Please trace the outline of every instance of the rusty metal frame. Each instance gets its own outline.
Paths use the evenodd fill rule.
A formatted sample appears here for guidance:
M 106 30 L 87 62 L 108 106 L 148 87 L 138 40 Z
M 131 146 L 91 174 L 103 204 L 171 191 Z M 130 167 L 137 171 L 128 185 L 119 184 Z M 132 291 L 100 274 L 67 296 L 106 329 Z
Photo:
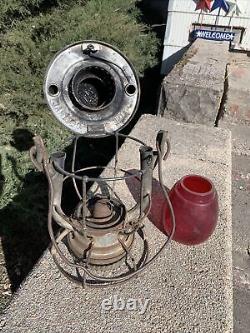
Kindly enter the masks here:
M 116 136 L 116 148 L 114 173 L 114 177 L 90 177 L 78 175 L 79 173 L 88 169 L 74 170 L 75 164 L 75 157 L 79 136 L 74 137 L 74 148 L 71 172 L 66 171 L 64 166 L 66 155 L 64 152 L 57 152 L 49 157 L 41 137 L 37 135 L 34 139 L 35 144 L 30 151 L 30 156 L 34 165 L 39 171 L 43 171 L 47 177 L 49 186 L 48 229 L 52 244 L 51 249 L 52 256 L 59 269 L 66 277 L 75 282 L 82 285 L 99 286 L 105 286 L 126 281 L 139 273 L 155 260 L 166 247 L 171 240 L 175 231 L 175 218 L 172 206 L 165 188 L 163 184 L 162 173 L 162 162 L 167 159 L 170 149 L 170 143 L 167 137 L 167 132 L 163 131 L 159 131 L 156 140 L 156 150 L 154 150 L 143 142 L 136 138 L 119 133 L 108 134 Z M 83 215 L 81 221 L 65 215 L 61 207 L 61 200 L 63 183 L 65 179 L 71 178 L 77 190 L 76 179 L 82 180 L 82 194 L 78 191 L 79 198 L 83 203 L 83 207 L 86 207 L 87 195 L 86 185 L 89 181 L 98 183 L 105 182 L 113 182 L 113 187 L 108 187 L 117 195 L 114 188 L 116 181 L 124 180 L 130 177 L 140 177 L 141 181 L 141 197 L 140 202 L 127 212 L 127 221 L 133 223 L 124 223 L 124 228 L 118 232 L 122 233 L 133 234 L 138 233 L 143 240 L 146 251 L 140 260 L 140 263 L 121 276 L 107 277 L 95 275 L 90 271 L 88 259 L 91 253 L 90 249 L 86 262 L 82 263 L 71 261 L 64 255 L 60 249 L 59 244 L 70 233 L 76 231 L 82 233 L 87 233 L 86 219 L 86 215 L 83 208 Z M 164 195 L 171 213 L 172 221 L 172 231 L 166 241 L 155 255 L 150 259 L 148 259 L 148 249 L 149 245 L 145 237 L 143 230 L 144 222 L 151 208 L 151 199 L 153 171 L 158 166 L 158 175 L 160 184 Z M 140 151 L 141 169 L 138 173 L 121 176 L 117 176 L 118 148 L 118 143 L 119 137 L 133 140 L 141 145 Z M 60 265 L 59 258 L 63 263 L 72 268 L 76 269 L 77 277 L 68 272 Z M 55 237 L 52 225 L 54 220 L 61 228 L 58 235 Z M 133 261 L 133 256 L 129 248 L 123 244 L 127 254 Z M 101 168 L 96 165 L 91 168 Z M 83 276 L 79 273 L 83 270 Z M 100 167 L 104 169 L 107 167 Z

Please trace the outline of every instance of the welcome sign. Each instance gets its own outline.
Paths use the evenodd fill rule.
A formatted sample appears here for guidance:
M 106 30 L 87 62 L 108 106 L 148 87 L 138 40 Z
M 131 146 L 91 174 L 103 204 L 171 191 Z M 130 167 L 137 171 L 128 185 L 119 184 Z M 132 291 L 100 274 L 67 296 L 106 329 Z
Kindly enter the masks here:
M 208 40 L 221 41 L 228 41 L 232 42 L 233 41 L 235 37 L 235 33 L 234 32 L 226 31 L 210 30 L 198 29 L 197 29 L 192 32 L 192 38 L 195 39 L 199 38 Z

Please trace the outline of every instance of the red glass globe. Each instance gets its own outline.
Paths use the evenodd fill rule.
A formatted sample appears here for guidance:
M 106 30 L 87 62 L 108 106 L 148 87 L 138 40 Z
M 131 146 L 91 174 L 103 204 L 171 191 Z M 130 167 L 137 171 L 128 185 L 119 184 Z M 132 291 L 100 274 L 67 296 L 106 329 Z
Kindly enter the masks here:
M 173 238 L 176 241 L 182 244 L 189 245 L 196 245 L 204 242 L 211 236 L 215 229 L 217 223 L 219 210 L 218 203 L 218 197 L 217 192 L 212 182 L 208 179 L 204 177 L 196 175 L 187 175 L 177 182 L 169 192 L 169 197 L 174 210 L 176 222 L 176 229 Z M 172 230 L 172 223 L 169 209 L 167 207 L 166 214 L 166 218 L 164 226 L 165 231 L 169 235 Z

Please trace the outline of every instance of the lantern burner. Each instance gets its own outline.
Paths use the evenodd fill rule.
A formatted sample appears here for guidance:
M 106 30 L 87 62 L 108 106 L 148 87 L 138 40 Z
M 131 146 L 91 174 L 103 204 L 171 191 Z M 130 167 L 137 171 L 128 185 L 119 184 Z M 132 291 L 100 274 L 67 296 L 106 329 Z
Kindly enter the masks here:
M 76 258 L 86 261 L 88 252 L 91 250 L 91 254 L 87 263 L 95 265 L 103 265 L 112 264 L 123 258 L 126 254 L 125 248 L 129 250 L 131 248 L 134 237 L 133 235 L 121 235 L 126 215 L 126 207 L 116 199 L 112 198 L 104 197 L 97 195 L 89 201 L 87 205 L 86 226 L 88 230 L 88 237 L 84 233 L 80 233 L 76 231 L 69 234 L 67 238 L 67 244 L 70 250 Z M 81 220 L 83 216 L 83 205 L 80 201 L 75 212 L 75 218 Z

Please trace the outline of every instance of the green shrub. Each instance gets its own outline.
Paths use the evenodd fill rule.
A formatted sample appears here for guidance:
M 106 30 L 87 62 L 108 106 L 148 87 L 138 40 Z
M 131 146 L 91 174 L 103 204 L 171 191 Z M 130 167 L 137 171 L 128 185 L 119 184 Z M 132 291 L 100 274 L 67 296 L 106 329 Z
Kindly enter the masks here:
M 69 8 L 75 4 L 83 4 L 87 1 L 85 0 L 29 0 L 2 0 L 0 8 L 0 31 L 4 31 L 10 27 L 12 27 L 19 21 L 31 16 L 41 15 L 42 14 L 50 11 L 56 8 Z

